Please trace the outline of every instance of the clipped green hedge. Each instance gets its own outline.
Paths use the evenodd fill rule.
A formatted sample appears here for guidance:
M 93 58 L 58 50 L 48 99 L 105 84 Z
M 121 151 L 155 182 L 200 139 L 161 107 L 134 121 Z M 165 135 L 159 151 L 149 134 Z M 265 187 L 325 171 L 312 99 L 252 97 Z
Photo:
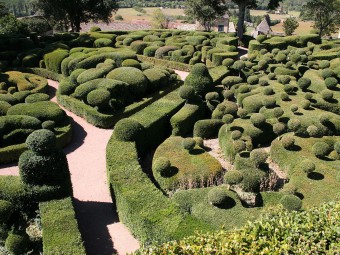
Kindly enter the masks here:
M 46 54 L 44 56 L 44 61 L 46 65 L 47 70 L 52 71 L 56 73 L 61 73 L 61 64 L 62 62 L 69 54 L 68 50 L 58 49 L 54 51 Z
M 187 64 L 183 63 L 176 62 L 163 59 L 153 58 L 155 57 L 149 57 L 141 55 L 137 55 L 138 60 L 142 62 L 148 62 L 153 64 L 156 66 L 160 66 L 178 70 L 183 71 L 190 72 L 191 68 L 191 66 Z
M 61 255 L 65 254 L 82 255 L 86 255 L 86 253 L 78 226 L 72 202 L 72 199 L 70 197 L 60 200 L 52 200 L 47 202 L 43 202 L 39 204 L 41 218 L 43 231 L 43 248 L 44 254 L 49 255 Z

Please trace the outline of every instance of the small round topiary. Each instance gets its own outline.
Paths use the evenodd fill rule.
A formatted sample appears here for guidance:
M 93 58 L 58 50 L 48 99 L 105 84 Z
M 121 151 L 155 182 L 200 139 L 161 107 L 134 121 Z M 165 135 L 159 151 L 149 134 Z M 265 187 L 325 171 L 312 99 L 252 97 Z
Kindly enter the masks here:
M 326 101 L 331 101 L 333 99 L 334 95 L 334 94 L 331 90 L 325 89 L 326 90 L 322 90 L 321 93 L 322 98 Z
M 286 209 L 290 211 L 298 211 L 300 210 L 302 206 L 302 202 L 300 198 L 294 195 L 285 195 L 281 198 L 280 202 L 283 206 Z
M 286 92 L 282 92 L 280 96 L 281 100 L 284 101 L 289 101 L 290 100 L 289 96 Z
M 223 66 L 230 67 L 233 65 L 234 61 L 234 60 L 230 58 L 227 58 L 223 60 L 222 63 Z
M 340 154 L 340 142 L 338 141 L 339 142 L 335 142 L 334 145 L 334 151 L 339 154 Z
M 209 101 L 217 100 L 218 102 L 219 98 L 219 94 L 216 92 L 210 92 L 206 94 L 205 97 L 206 100 Z
M 290 119 L 287 124 L 288 124 L 288 127 L 291 131 L 296 132 L 301 126 L 301 121 L 299 119 L 293 118 L 295 119 Z
M 237 140 L 241 138 L 242 137 L 242 133 L 238 130 L 235 130 L 231 132 L 231 137 L 233 140 Z
M 12 203 L 5 200 L 0 200 L 0 224 L 5 224 L 10 218 L 14 210 L 13 205 Z
M 311 80 L 308 78 L 303 77 L 299 79 L 298 82 L 298 86 L 299 86 L 301 90 L 306 90 L 311 84 Z
M 265 163 L 268 157 L 268 153 L 262 149 L 256 149 L 250 152 L 250 159 L 252 163 L 253 163 L 255 167 L 259 167 Z
M 26 250 L 27 251 L 29 244 L 28 238 L 25 236 L 20 235 L 12 233 L 10 233 L 6 239 L 5 244 L 6 249 L 10 252 L 10 254 L 16 255 L 20 255 L 25 254 Z
M 269 84 L 269 83 L 268 79 L 261 78 L 259 81 L 259 84 L 262 86 L 268 86 Z
M 308 133 L 310 137 L 319 137 L 320 135 L 320 131 L 317 126 L 313 125 L 311 125 L 307 127 L 307 133 Z
M 226 100 L 230 100 L 230 99 L 234 98 L 234 92 L 230 90 L 224 90 L 223 92 L 223 96 Z
M 45 129 L 53 131 L 55 127 L 55 122 L 51 120 L 46 120 L 48 121 L 44 121 L 42 124 L 42 128 Z
M 98 107 L 98 109 L 102 109 L 107 107 L 109 106 L 109 102 L 111 98 L 110 92 L 108 90 L 104 89 L 96 89 L 92 91 L 87 95 L 87 100 L 88 104 L 94 107 Z
M 286 135 L 284 136 L 283 136 L 281 140 L 282 146 L 286 149 L 290 149 L 294 146 L 295 142 L 295 140 L 294 136 L 290 135 Z
M 239 153 L 245 150 L 246 148 L 246 143 L 242 140 L 236 140 L 235 142 L 234 140 L 233 147 L 234 151 L 237 153 Z
M 330 77 L 325 79 L 325 84 L 328 89 L 332 89 L 336 88 L 336 87 L 338 83 L 337 79 L 333 77 Z
M 133 119 L 128 118 L 124 118 L 117 122 L 114 129 L 115 137 L 120 141 L 136 141 L 136 140 L 143 129 L 143 126 L 137 121 Z
M 248 111 L 242 108 L 239 108 L 237 112 L 237 114 L 241 119 L 245 119 L 248 115 Z
M 306 94 L 305 92 L 305 99 L 310 101 L 311 100 L 313 99 L 313 94 L 311 92 L 307 92 Z
M 232 123 L 234 119 L 233 115 L 229 114 L 227 114 L 222 117 L 222 121 L 226 124 L 228 124 Z
M 274 73 L 269 73 L 268 76 L 269 81 L 270 80 L 274 80 L 276 78 L 276 74 Z
M 189 86 L 181 86 L 179 90 L 179 96 L 183 99 L 187 100 L 188 101 L 192 100 L 195 96 L 195 91 L 193 87 Z
M 312 173 L 315 169 L 315 165 L 311 160 L 307 159 L 303 160 L 300 164 L 300 169 L 306 173 L 307 174 L 308 174 Z
M 273 126 L 273 132 L 278 136 L 282 135 L 286 130 L 286 125 L 284 123 L 280 122 L 276 123 Z
M 283 109 L 280 107 L 276 107 L 275 109 L 274 107 L 273 113 L 275 118 L 280 118 L 284 113 Z
M 319 158 L 322 158 L 328 155 L 332 149 L 331 148 L 327 143 L 323 142 L 317 142 L 313 145 L 312 150 L 314 155 Z
M 228 197 L 227 190 L 223 188 L 219 187 L 214 187 L 216 188 L 212 188 L 208 193 L 208 199 L 209 203 L 215 206 L 218 206 L 224 204 L 228 199 Z
M 261 43 L 267 39 L 267 36 L 265 35 L 258 35 L 256 38 L 256 40 L 260 43 Z
M 254 113 L 251 117 L 250 119 L 252 123 L 255 127 L 261 127 L 266 121 L 266 119 L 264 115 L 260 113 Z
M 259 77 L 255 75 L 254 76 L 250 76 L 247 78 L 247 82 L 251 85 L 254 85 L 258 83 L 259 81 Z
M 302 100 L 301 103 L 303 109 L 306 110 L 310 109 L 311 103 L 309 100 Z
M 263 106 L 264 106 L 269 109 L 272 108 L 276 106 L 276 98 L 273 96 L 269 96 L 265 97 L 262 101 Z
M 285 85 L 289 83 L 291 81 L 291 77 L 287 75 L 283 75 L 279 77 L 278 80 L 280 83 Z
M 248 93 L 250 90 L 249 86 L 244 84 L 245 85 L 241 85 L 238 89 L 238 92 L 241 93 Z
M 294 113 L 298 111 L 298 105 L 294 104 L 293 103 L 290 107 L 291 111 Z
M 6 115 L 8 110 L 12 105 L 7 102 L 3 101 L 0 101 L 0 116 L 4 116 Z
M 292 183 L 289 183 L 285 184 L 282 190 L 282 192 L 286 194 L 295 195 L 297 191 L 297 187 L 293 184 Z
M 38 154 L 42 154 L 49 153 L 52 151 L 56 149 L 56 138 L 55 134 L 51 131 L 46 129 L 40 129 L 42 130 L 37 130 L 32 133 L 27 137 L 26 142 L 28 149 Z
M 193 66 L 190 73 L 186 78 L 184 82 L 184 85 L 188 86 L 192 86 L 197 94 L 203 96 L 207 93 L 211 91 L 213 87 L 213 80 L 209 73 L 208 68 L 202 63 L 198 63 Z
M 329 123 L 330 119 L 330 115 L 326 113 L 322 113 L 319 117 L 319 122 L 323 125 L 327 125 Z
M 50 99 L 49 95 L 48 95 L 44 93 L 33 93 L 35 94 L 28 95 L 25 99 L 25 103 L 33 103 L 41 101 L 48 101 Z
M 330 67 L 330 61 L 326 60 L 322 60 L 319 64 L 319 66 L 321 69 L 325 69 Z
M 286 84 L 284 87 L 284 91 L 289 94 L 291 94 L 294 90 L 295 87 L 294 86 L 290 84 Z
M 270 87 L 266 87 L 263 91 L 263 94 L 266 95 L 271 95 L 275 94 L 274 90 Z
M 196 141 L 192 138 L 184 138 L 182 142 L 182 147 L 190 152 L 191 151 L 193 150 L 196 144 Z
M 139 69 L 141 69 L 141 64 L 139 63 L 140 62 L 134 59 L 126 59 L 122 62 L 121 66 L 124 67 L 133 67 Z
M 242 182 L 243 178 L 243 173 L 237 170 L 229 170 L 229 172 L 228 170 L 224 176 L 224 183 L 230 185 L 236 185 Z
M 153 164 L 153 170 L 158 173 L 162 176 L 164 177 L 168 175 L 169 173 L 170 167 L 171 169 L 171 164 L 169 159 L 165 157 L 160 157 L 156 159 L 155 160 Z
M 203 138 L 199 137 L 193 137 L 194 141 L 195 139 L 195 144 L 200 147 L 200 148 L 205 149 L 204 142 Z
M 329 78 L 330 77 L 334 77 L 335 75 L 334 71 L 330 70 L 332 69 L 327 68 L 325 69 L 323 69 L 321 73 L 321 76 L 325 79 Z

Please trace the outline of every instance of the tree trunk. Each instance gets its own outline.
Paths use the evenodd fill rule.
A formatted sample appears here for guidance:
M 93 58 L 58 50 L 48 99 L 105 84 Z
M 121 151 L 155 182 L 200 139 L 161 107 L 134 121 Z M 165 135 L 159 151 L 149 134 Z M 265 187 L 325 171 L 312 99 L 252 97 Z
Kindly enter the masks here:
M 239 3 L 238 6 L 239 10 L 238 19 L 237 30 L 237 34 L 239 38 L 240 41 L 243 37 L 244 30 L 243 30 L 245 14 L 246 6 L 244 3 Z

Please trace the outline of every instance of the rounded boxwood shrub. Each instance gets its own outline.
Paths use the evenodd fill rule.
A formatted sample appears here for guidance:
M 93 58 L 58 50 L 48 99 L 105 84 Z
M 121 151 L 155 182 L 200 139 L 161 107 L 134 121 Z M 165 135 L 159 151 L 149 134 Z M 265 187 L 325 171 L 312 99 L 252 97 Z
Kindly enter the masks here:
M 290 107 L 290 108 L 293 113 L 297 112 L 299 108 L 298 105 L 294 104 L 293 103 Z
M 268 86 L 269 84 L 269 83 L 268 79 L 261 78 L 259 81 L 259 84 L 262 86 Z
M 306 90 L 311 84 L 311 80 L 308 78 L 303 77 L 299 79 L 298 82 L 298 86 L 299 86 L 301 90 Z
M 326 90 L 322 90 L 321 93 L 322 98 L 326 101 L 331 101 L 333 99 L 334 95 L 334 94 L 331 90 L 325 89 Z
M 335 75 L 334 71 L 330 70 L 332 69 L 326 68 L 328 69 L 323 69 L 321 73 L 321 76 L 325 79 L 329 78 L 330 77 L 334 77 Z
M 87 100 L 88 104 L 94 107 L 98 107 L 98 109 L 100 109 L 108 107 L 111 96 L 109 91 L 105 89 L 96 89 L 92 91 L 87 95 Z
M 339 154 L 340 154 L 340 142 L 335 142 L 334 145 L 334 151 Z
M 310 109 L 311 103 L 309 100 L 302 100 L 301 102 L 302 108 L 306 110 Z
M 269 81 L 270 80 L 274 80 L 276 78 L 276 74 L 274 73 L 269 73 L 268 76 Z
M 136 141 L 136 140 L 143 129 L 143 126 L 137 121 L 133 119 L 128 118 L 124 118 L 117 122 L 114 129 L 115 136 L 117 140 L 124 141 Z
M 13 207 L 12 203 L 5 200 L 0 200 L 0 223 L 1 225 L 5 223 L 9 220 L 14 210 L 13 211 Z
M 264 115 L 260 113 L 254 113 L 250 118 L 250 119 L 252 123 L 255 127 L 261 127 L 266 121 L 266 119 Z
M 108 47 L 112 47 L 113 45 L 113 41 L 111 39 L 105 38 L 98 38 L 100 39 L 96 39 L 94 42 L 94 46 L 95 48 Z
M 282 108 L 280 107 L 276 107 L 276 109 L 275 107 L 273 111 L 274 117 L 279 118 L 284 114 L 284 112 Z
M 219 94 L 216 92 L 210 92 L 206 94 L 205 97 L 206 100 L 209 101 L 217 100 L 218 102 L 219 98 Z
M 234 118 L 233 115 L 229 114 L 225 114 L 222 118 L 222 120 L 225 124 L 229 124 L 233 122 Z
M 237 140 L 233 142 L 233 148 L 236 153 L 239 153 L 245 150 L 246 150 L 246 143 L 242 140 Z
M 306 94 L 305 92 L 305 99 L 309 100 L 309 101 L 313 99 L 313 94 L 311 92 L 307 92 Z
M 193 138 L 195 141 L 196 145 L 203 149 L 205 148 L 204 143 L 204 142 L 203 138 L 199 137 L 193 137 Z
M 248 192 L 259 192 L 261 181 L 261 177 L 255 172 L 251 172 L 250 169 L 244 171 L 244 174 L 242 183 L 241 183 L 243 191 Z
M 215 206 L 218 206 L 224 204 L 228 199 L 228 197 L 227 190 L 223 188 L 219 187 L 214 187 L 216 188 L 212 188 L 208 193 L 208 199 L 209 203 Z
M 244 84 L 245 85 L 241 85 L 238 89 L 238 92 L 241 93 L 248 93 L 250 90 L 249 86 Z
M 49 95 L 48 95 L 44 93 L 36 93 L 28 95 L 25 99 L 25 103 L 33 103 L 41 101 L 48 101 L 50 99 Z
M 311 125 L 307 127 L 307 132 L 310 137 L 319 137 L 321 134 L 321 132 L 318 127 L 314 125 Z
M 291 84 L 286 84 L 284 87 L 284 91 L 289 94 L 291 94 L 294 90 L 295 87 Z
M 196 141 L 192 138 L 184 138 L 182 142 L 182 147 L 186 150 L 190 151 L 193 150 L 196 144 Z
M 267 108 L 272 108 L 276 106 L 276 98 L 273 96 L 269 96 L 265 97 L 262 101 L 263 106 L 265 106 Z
M 241 77 L 235 76 L 229 76 L 225 78 L 222 81 L 222 85 L 228 88 L 230 88 L 235 85 L 243 82 L 243 79 Z
M 286 125 L 284 123 L 280 122 L 276 123 L 273 126 L 273 132 L 278 136 L 282 135 L 286 130 Z
M 251 85 L 254 85 L 258 83 L 259 81 L 259 80 L 258 76 L 254 75 L 255 76 L 250 76 L 247 78 L 247 82 Z
M 337 85 L 338 83 L 337 79 L 333 77 L 330 77 L 325 79 L 325 84 L 328 89 L 334 89 Z
M 303 160 L 300 164 L 300 169 L 306 173 L 307 174 L 309 174 L 313 172 L 314 170 L 315 172 L 315 165 L 311 160 L 307 159 L 305 160 Z
M 197 94 L 202 96 L 203 97 L 207 93 L 211 91 L 213 87 L 213 80 L 209 73 L 207 68 L 204 64 L 200 63 L 199 64 L 195 64 L 192 68 L 190 73 L 186 78 L 184 82 L 184 85 L 188 86 L 192 86 Z
M 256 149 L 250 152 L 250 159 L 252 163 L 253 163 L 255 167 L 259 167 L 265 163 L 268 157 L 268 153 L 262 149 Z
M 137 60 L 133 59 L 126 59 L 122 62 L 121 66 L 124 67 L 133 67 L 139 69 L 141 69 L 141 65 Z
M 148 88 L 148 80 L 141 70 L 138 69 L 133 67 L 121 67 L 113 70 L 108 74 L 106 78 L 113 79 L 125 82 L 125 83 L 129 84 L 129 89 L 132 95 L 133 95 L 138 98 L 140 98 L 144 96 Z
M 243 173 L 237 170 L 230 170 L 226 172 L 224 176 L 224 183 L 231 185 L 236 185 L 242 182 L 243 178 Z
M 294 145 L 295 144 L 295 140 L 294 136 L 290 135 L 286 135 L 282 137 L 281 142 L 282 146 L 286 149 L 291 149 Z
M 282 92 L 280 96 L 282 101 L 289 101 L 290 100 L 289 96 L 286 92 Z
M 148 43 L 142 41 L 136 40 L 138 41 L 133 41 L 130 45 L 130 47 L 132 50 L 136 52 L 136 54 L 143 54 L 144 49 L 149 46 Z
M 55 122 L 51 120 L 46 120 L 48 121 L 44 121 L 42 124 L 42 128 L 45 129 L 53 131 L 55 127 Z
M 238 130 L 235 130 L 231 132 L 231 137 L 233 140 L 237 140 L 241 138 L 242 137 L 242 133 Z
M 296 211 L 300 210 L 302 206 L 302 202 L 300 198 L 294 195 L 286 195 L 281 198 L 280 202 L 283 206 L 286 209 L 290 211 Z
M 179 90 L 179 95 L 181 98 L 186 100 L 189 101 L 195 98 L 195 91 L 193 87 L 189 86 L 181 86 Z
M 8 110 L 11 106 L 11 104 L 8 104 L 10 103 L 4 101 L 0 101 L 0 116 L 4 116 L 6 115 Z
M 239 108 L 237 112 L 237 114 L 241 119 L 245 119 L 248 115 L 248 111 L 242 108 Z
M 230 90 L 225 90 L 224 89 L 223 94 L 224 99 L 228 100 L 232 100 L 230 99 L 234 98 L 234 92 Z
M 319 64 L 319 66 L 321 69 L 325 69 L 330 67 L 330 61 L 326 60 L 322 60 Z
M 297 187 L 293 184 L 292 183 L 289 183 L 285 184 L 282 190 L 282 192 L 286 194 L 295 195 L 297 191 Z
M 328 155 L 332 149 L 331 148 L 327 143 L 323 142 L 317 142 L 313 145 L 312 150 L 314 155 L 319 158 L 322 158 Z
M 162 176 L 164 177 L 168 175 L 170 171 L 171 165 L 170 160 L 168 158 L 164 157 L 160 157 L 156 159 L 153 164 L 153 170 L 157 172 Z
M 49 153 L 55 149 L 56 147 L 56 138 L 55 134 L 51 131 L 46 129 L 40 129 L 42 130 L 37 130 L 32 133 L 27 137 L 26 142 L 28 149 L 36 153 L 41 154 Z
M 285 85 L 289 83 L 291 81 L 291 77 L 287 75 L 283 75 L 279 77 L 278 80 L 280 83 Z
M 20 255 L 25 254 L 29 246 L 29 242 L 27 237 L 25 236 L 12 233 L 10 233 L 6 239 L 5 244 L 6 249 L 13 255 Z
M 263 94 L 266 95 L 273 95 L 274 94 L 274 90 L 270 87 L 267 87 L 263 90 Z
M 319 117 L 319 122 L 323 125 L 327 125 L 330 120 L 330 115 L 326 113 L 322 113 Z
M 234 61 L 234 60 L 230 58 L 227 58 L 223 60 L 222 63 L 223 66 L 230 67 L 233 65 Z

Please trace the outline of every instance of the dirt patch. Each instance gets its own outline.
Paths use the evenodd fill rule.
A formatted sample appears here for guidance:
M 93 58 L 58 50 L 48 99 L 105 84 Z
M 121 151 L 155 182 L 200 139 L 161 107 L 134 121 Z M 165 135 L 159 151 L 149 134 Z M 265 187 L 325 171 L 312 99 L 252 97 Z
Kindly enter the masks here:
M 212 139 L 204 140 L 204 146 L 208 149 L 207 152 L 213 157 L 218 160 L 223 168 L 223 169 L 227 171 L 232 169 L 233 167 L 233 166 L 230 162 L 226 160 L 224 155 L 220 147 L 218 139 L 216 138 L 217 139 Z

